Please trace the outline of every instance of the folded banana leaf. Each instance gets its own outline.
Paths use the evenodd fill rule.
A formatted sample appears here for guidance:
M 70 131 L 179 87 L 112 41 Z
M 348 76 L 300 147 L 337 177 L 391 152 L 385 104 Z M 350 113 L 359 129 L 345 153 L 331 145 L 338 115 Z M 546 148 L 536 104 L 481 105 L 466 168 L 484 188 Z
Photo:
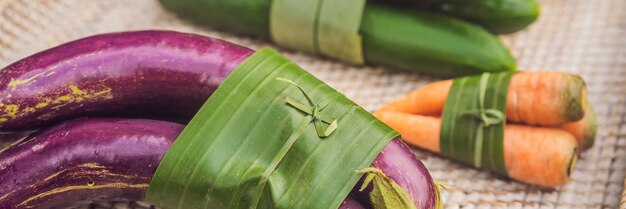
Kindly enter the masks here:
M 501 73 L 493 74 L 485 73 L 479 76 L 464 77 L 455 79 L 448 95 L 442 116 L 440 139 L 440 145 L 442 154 L 478 168 L 483 168 L 506 176 L 507 172 L 505 167 L 503 142 L 504 134 L 506 103 L 508 88 L 513 73 Z
M 358 171 L 370 166 L 374 159 L 397 133 L 341 94 L 271 49 L 263 49 L 251 56 L 233 71 L 193 118 L 167 153 L 158 168 L 147 193 L 146 201 L 165 208 L 181 209 L 192 208 L 317 208 L 337 209 L 363 174 Z
M 365 64 L 376 64 L 389 66 L 399 69 L 429 74 L 444 77 L 453 77 L 476 74 L 483 72 L 492 72 L 513 71 L 517 68 L 515 61 L 505 46 L 492 34 L 480 26 L 451 17 L 425 12 L 418 12 L 381 5 L 368 1 L 363 9 L 359 32 L 362 39 L 362 51 Z M 160 0 L 163 6 L 181 16 L 213 28 L 245 35 L 255 36 L 270 39 L 270 20 L 272 0 Z M 299 16 L 283 18 L 304 18 Z M 297 27 L 292 30 L 303 30 Z M 325 2 L 320 0 L 316 2 Z

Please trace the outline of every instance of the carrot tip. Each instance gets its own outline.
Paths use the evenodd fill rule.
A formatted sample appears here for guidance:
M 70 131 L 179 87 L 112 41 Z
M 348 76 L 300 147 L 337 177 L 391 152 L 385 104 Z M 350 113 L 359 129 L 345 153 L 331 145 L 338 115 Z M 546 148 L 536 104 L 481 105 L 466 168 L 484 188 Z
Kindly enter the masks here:
M 567 168 L 567 178 L 569 178 L 573 172 L 576 164 L 577 163 L 578 153 L 578 148 L 574 148 L 574 150 Z
M 581 150 L 585 150 L 590 148 L 594 145 L 597 131 L 596 115 L 593 111 L 589 111 L 585 114 L 589 114 L 589 121 L 585 128 L 585 133 L 583 137 L 583 143 L 579 146 L 581 146 Z
M 584 81 L 580 76 L 572 75 L 569 83 L 565 93 L 564 94 L 562 102 L 563 102 L 566 111 L 565 116 L 567 121 L 577 121 L 583 118 L 585 114 L 584 110 L 588 107 L 587 96 L 586 85 Z
M 591 105 L 588 105 L 585 112 L 585 117 L 586 123 L 584 126 L 584 133 L 582 136 L 582 141 L 579 146 L 581 150 L 585 150 L 590 148 L 594 145 L 596 136 L 597 126 L 596 115 Z

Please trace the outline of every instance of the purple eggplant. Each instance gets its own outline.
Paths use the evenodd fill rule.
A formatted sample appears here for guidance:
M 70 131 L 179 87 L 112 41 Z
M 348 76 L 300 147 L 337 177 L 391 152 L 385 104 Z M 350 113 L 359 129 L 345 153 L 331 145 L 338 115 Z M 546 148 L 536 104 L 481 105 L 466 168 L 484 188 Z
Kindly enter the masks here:
M 437 197 L 435 185 L 429 172 L 420 160 L 414 155 L 409 147 L 402 141 L 398 137 L 389 143 L 381 152 L 373 162 L 372 167 L 380 169 L 385 175 L 397 183 L 408 195 L 413 201 L 416 208 L 425 208 L 432 209 L 437 208 Z M 354 192 L 359 195 L 361 200 L 368 202 L 368 196 L 371 188 L 365 192 Z
M 137 119 L 80 119 L 67 122 L 33 133 L 24 141 L 0 152 L 0 208 L 6 209 L 37 208 L 62 208 L 86 202 L 106 200 L 142 200 L 151 179 L 162 157 L 183 128 L 181 124 L 161 121 Z M 384 172 L 406 190 L 420 209 L 434 208 L 436 202 L 433 181 L 421 162 L 415 158 L 408 147 L 398 139 L 395 139 L 384 148 L 372 165 Z M 342 204 L 341 209 L 357 209 L 365 208 L 350 196 Z M 350 195 L 364 195 L 354 192 Z
M 223 80 L 243 60 L 253 53 L 252 50 L 224 41 L 197 35 L 168 31 L 138 31 L 97 35 L 70 42 L 38 53 L 18 61 L 0 70 L 0 131 L 16 131 L 36 128 L 66 119 L 87 116 L 162 118 L 184 121 L 190 119 Z
M 179 119 L 185 121 L 191 118 L 199 108 L 232 70 L 254 51 L 223 41 L 196 35 L 167 31 L 138 31 L 98 35 L 78 40 L 35 54 L 8 66 L 0 71 L 0 131 L 13 131 L 37 128 L 70 118 L 90 116 L 107 116 Z M 92 119 L 79 122 L 70 122 L 37 132 L 22 143 L 0 153 L 0 208 L 18 208 L 22 205 L 30 204 L 39 208 L 62 207 L 81 201 L 121 199 L 137 200 L 143 198 L 146 187 L 160 159 L 182 128 L 179 124 L 146 120 Z M 432 179 L 424 167 L 401 141 L 394 139 L 373 164 L 405 189 L 418 208 L 434 208 L 436 201 Z
M 6 209 L 19 208 L 63 208 L 84 202 L 120 199 L 141 200 L 162 157 L 183 128 L 181 124 L 151 120 L 129 119 L 90 119 L 70 121 L 32 134 L 22 143 L 15 145 L 0 153 L 0 208 Z

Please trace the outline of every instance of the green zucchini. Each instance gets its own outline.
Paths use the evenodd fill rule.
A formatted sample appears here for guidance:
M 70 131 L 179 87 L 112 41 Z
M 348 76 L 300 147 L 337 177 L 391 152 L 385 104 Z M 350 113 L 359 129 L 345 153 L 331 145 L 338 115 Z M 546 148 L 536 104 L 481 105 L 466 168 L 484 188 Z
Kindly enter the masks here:
M 488 30 L 497 34 L 504 34 L 516 32 L 525 28 L 535 21 L 540 14 L 540 8 L 539 3 L 535 0 L 394 0 L 395 3 L 407 3 L 418 7 L 424 9 L 441 12 L 467 20 L 483 26 Z M 378 0 L 381 2 L 391 2 L 387 0 Z
M 498 38 L 481 27 L 455 18 L 442 15 L 394 8 L 370 2 L 366 3 L 360 27 L 365 63 L 384 65 L 403 70 L 418 72 L 441 77 L 454 77 L 489 72 L 514 71 L 516 67 L 515 61 L 505 46 L 500 42 Z M 197 23 L 217 29 L 243 35 L 259 37 L 270 40 L 269 23 L 271 0 L 160 0 L 163 6 L 181 16 Z

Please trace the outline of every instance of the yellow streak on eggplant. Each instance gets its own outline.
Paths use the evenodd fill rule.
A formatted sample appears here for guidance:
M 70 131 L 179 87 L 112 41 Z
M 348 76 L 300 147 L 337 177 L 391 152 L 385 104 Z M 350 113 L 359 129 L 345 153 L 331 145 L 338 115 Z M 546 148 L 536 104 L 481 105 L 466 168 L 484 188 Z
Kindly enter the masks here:
M 0 201 L 4 200 L 6 198 L 11 194 L 14 192 L 10 192 L 6 194 L 5 194 L 2 196 L 0 196 Z
M 48 106 L 48 102 L 47 101 L 45 102 L 41 102 L 36 105 L 35 108 L 40 108 Z
M 69 94 L 58 97 L 55 101 L 51 102 L 54 104 L 62 103 L 66 101 L 71 102 L 80 102 L 87 99 L 100 98 L 109 99 L 113 98 L 111 93 L 112 89 L 107 87 L 100 91 L 88 92 L 82 90 L 76 86 L 72 85 L 69 89 L 71 93 Z
M 56 112 L 50 112 L 46 113 L 42 115 L 37 117 L 36 119 L 39 120 L 45 121 L 50 119 L 56 116 Z
M 46 197 L 52 195 L 65 192 L 76 190 L 92 189 L 115 188 L 147 188 L 150 184 L 138 184 L 116 183 L 108 183 L 110 184 L 96 185 L 77 185 L 64 187 L 56 188 L 52 190 L 41 193 L 31 197 L 17 205 L 18 207 L 25 206 L 28 208 L 32 208 L 36 206 L 26 206 L 29 202 Z
M 147 179 L 147 178 L 121 174 L 116 173 L 112 173 L 108 170 L 104 169 L 104 170 L 83 171 L 79 173 L 78 172 L 74 172 L 67 175 L 67 176 L 75 178 L 79 178 L 83 176 L 90 176 L 102 178 L 115 178 L 122 179 L 120 178 L 127 179 Z
M 34 107 L 28 107 L 24 108 L 23 112 L 26 113 L 30 113 L 35 111 L 37 109 Z
M 65 95 L 57 97 L 57 99 L 52 102 L 55 103 L 56 103 L 56 104 L 64 102 L 69 102 L 73 100 L 75 98 L 70 95 Z
M 86 93 L 77 87 L 75 86 L 70 86 L 70 90 L 71 90 L 73 94 L 84 94 Z
M 68 169 L 65 169 L 63 170 L 50 175 L 44 179 L 44 181 L 48 181 L 56 177 L 62 173 L 63 173 Z
M 107 99 L 112 99 L 113 97 L 111 93 L 112 89 L 109 88 L 102 91 L 92 93 L 94 94 L 92 95 L 96 96 L 105 95 L 103 96 Z
M 5 106 L 4 110 L 5 114 L 9 116 L 10 117 L 15 117 L 15 116 L 19 110 L 19 105 L 13 104 L 9 104 Z
M 135 176 L 120 174 L 115 173 L 111 173 L 109 169 L 108 170 L 106 166 L 102 166 L 94 163 L 86 163 L 78 166 L 76 167 L 81 167 L 93 169 L 98 169 L 100 170 L 82 171 L 81 173 L 77 173 L 81 175 L 90 174 L 98 175 L 102 177 L 119 177 L 128 179 L 132 178 L 136 178 Z M 60 172 L 63 172 L 70 169 L 66 169 L 62 171 Z
M 78 167 L 96 168 L 106 168 L 105 166 L 99 165 L 95 163 L 84 163 L 86 164 L 82 164 Z
M 54 178 L 63 173 L 68 171 L 69 170 L 82 167 L 96 169 L 105 169 L 106 172 L 109 172 L 107 171 L 105 166 L 103 166 L 93 163 L 85 163 L 75 167 L 67 168 L 50 175 L 44 179 L 44 181 L 48 181 L 53 178 Z
M 4 107 L 4 111 L 0 116 L 0 124 L 4 123 L 10 119 L 14 119 L 36 111 L 39 109 L 46 107 L 52 104 L 53 105 L 52 109 L 57 109 L 75 102 L 81 102 L 86 100 L 95 99 L 112 99 L 113 97 L 111 88 L 106 87 L 101 90 L 93 91 L 88 91 L 82 90 L 76 86 L 72 85 L 69 88 L 70 93 L 65 95 L 59 96 L 54 99 L 45 97 L 40 99 L 43 101 L 33 106 L 27 106 L 21 109 L 20 105 L 16 104 L 7 104 L 0 102 L 0 107 Z M 38 120 L 46 120 L 51 118 L 55 116 L 55 112 L 50 112 L 37 117 Z
M 8 85 L 11 87 L 16 87 L 16 86 L 24 84 L 29 82 L 36 78 L 41 76 L 45 74 L 47 72 L 42 72 L 35 75 L 25 79 L 12 79 L 9 83 Z M 49 74 L 50 75 L 54 73 Z

